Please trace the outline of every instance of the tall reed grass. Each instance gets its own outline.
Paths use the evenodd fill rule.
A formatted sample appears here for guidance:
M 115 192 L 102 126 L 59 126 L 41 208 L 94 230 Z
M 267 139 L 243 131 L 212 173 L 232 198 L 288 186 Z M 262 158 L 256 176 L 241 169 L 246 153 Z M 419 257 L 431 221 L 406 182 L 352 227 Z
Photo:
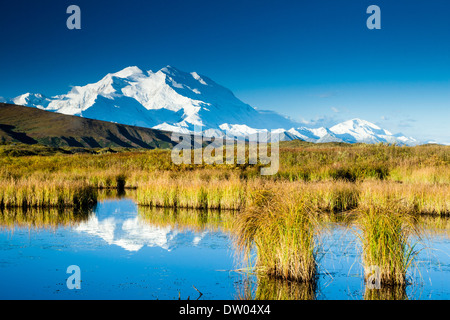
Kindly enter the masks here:
M 426 184 L 420 183 L 412 184 L 408 184 L 389 182 L 383 182 L 375 181 L 373 182 L 366 182 L 361 185 L 361 191 L 359 197 L 359 208 L 364 209 L 367 207 L 377 206 L 381 208 L 388 207 L 390 203 L 395 202 L 398 209 L 406 213 L 429 214 L 446 215 L 450 214 L 450 184 Z
M 360 194 L 368 184 L 379 183 L 380 187 L 404 194 L 404 198 L 421 212 L 441 215 L 450 213 L 448 194 L 450 186 L 450 147 L 435 146 L 404 147 L 380 145 L 354 145 L 338 146 L 330 144 L 316 145 L 294 142 L 281 144 L 280 155 L 280 169 L 277 175 L 260 177 L 258 165 L 240 164 L 209 165 L 204 163 L 197 165 L 176 165 L 172 163 L 169 150 L 131 151 L 108 154 L 85 154 L 33 156 L 0 156 L 0 192 L 7 203 L 18 206 L 23 198 L 16 192 L 12 197 L 9 185 L 27 185 L 26 189 L 52 189 L 55 184 L 60 184 L 56 189 L 67 188 L 70 194 L 75 187 L 69 186 L 82 184 L 97 189 L 118 189 L 137 188 L 139 192 L 137 199 L 143 205 L 184 207 L 189 208 L 214 208 L 239 210 L 244 208 L 253 185 L 270 184 L 276 189 L 284 182 L 296 183 L 313 197 L 318 210 L 333 212 L 349 210 L 358 206 Z M 52 190 L 48 198 L 65 197 L 62 190 Z M 25 199 L 25 202 L 42 203 L 41 201 Z M 29 192 L 25 191 L 27 199 L 34 196 Z M 58 201 L 50 200 L 52 204 Z
M 12 180 L 8 181 L 0 181 L 0 208 L 21 207 L 60 207 L 89 208 L 96 204 L 97 200 L 97 191 L 93 188 L 81 182 L 59 181 L 37 181 L 29 179 L 17 181 Z
M 366 203 L 364 208 L 359 212 L 356 220 L 361 232 L 359 236 L 361 240 L 363 251 L 363 261 L 366 280 L 373 271 L 373 267 L 378 269 L 381 285 L 400 286 L 405 286 L 407 283 L 406 275 L 408 269 L 411 265 L 416 254 L 415 245 L 410 243 L 411 235 L 419 235 L 417 228 L 417 224 L 413 216 L 403 210 L 403 206 L 392 200 L 385 202 L 381 207 L 380 203 Z
M 221 180 L 198 176 L 191 174 L 174 178 L 170 178 L 167 174 L 161 176 L 153 177 L 146 183 L 142 183 L 137 190 L 136 199 L 138 204 L 147 206 L 162 207 L 188 208 L 205 209 L 217 209 L 238 210 L 242 208 L 245 202 L 245 191 L 248 184 L 235 177 Z
M 262 190 L 253 192 L 250 196 L 250 204 L 237 216 L 235 224 L 235 242 L 238 252 L 250 257 L 253 248 L 256 248 L 256 260 L 254 266 L 258 273 L 262 273 L 274 277 L 302 282 L 315 281 L 316 275 L 316 259 L 317 241 L 316 237 L 317 225 L 317 214 L 313 209 L 306 196 L 295 192 L 291 189 L 289 193 L 284 190 Z

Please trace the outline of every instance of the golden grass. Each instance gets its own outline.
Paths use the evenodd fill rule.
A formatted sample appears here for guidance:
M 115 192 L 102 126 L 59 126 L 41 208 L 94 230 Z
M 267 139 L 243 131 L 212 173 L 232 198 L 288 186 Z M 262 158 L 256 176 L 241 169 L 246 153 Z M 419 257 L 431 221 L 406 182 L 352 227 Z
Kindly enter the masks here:
M 255 246 L 257 256 L 254 267 L 258 273 L 262 273 L 274 277 L 302 282 L 315 281 L 316 275 L 316 249 L 317 214 L 313 209 L 306 196 L 296 192 L 292 188 L 288 192 L 271 189 L 256 191 L 250 196 L 250 203 L 243 212 L 238 215 L 234 227 L 235 235 L 235 243 L 238 250 L 246 256 L 250 255 Z
M 167 173 L 153 177 L 146 182 L 142 182 L 137 190 L 136 199 L 138 204 L 147 206 L 164 207 L 208 209 L 219 209 L 238 210 L 243 207 L 245 199 L 245 193 L 246 183 L 235 177 L 224 179 L 213 178 L 196 174 L 188 174 L 184 176 L 174 177 Z
M 363 261 L 366 279 L 373 272 L 373 268 L 378 268 L 379 276 L 381 280 L 381 285 L 400 286 L 404 286 L 407 284 L 406 275 L 408 269 L 411 265 L 416 254 L 414 250 L 414 245 L 410 243 L 410 239 L 411 235 L 419 235 L 417 228 L 417 224 L 413 216 L 409 213 L 403 210 L 403 205 L 394 200 L 387 200 L 385 203 L 375 202 L 370 203 L 366 202 L 364 207 L 357 215 L 356 222 L 361 231 L 360 237 L 363 250 Z
M 244 208 L 249 194 L 257 186 L 267 182 L 277 189 L 282 182 L 296 183 L 313 197 L 318 210 L 333 212 L 345 211 L 357 207 L 360 194 L 366 188 L 365 184 L 380 183 L 380 187 L 399 193 L 421 213 L 448 214 L 450 205 L 447 195 L 450 187 L 450 147 L 436 146 L 403 147 L 380 145 L 348 145 L 344 146 L 299 144 L 301 147 L 282 147 L 297 145 L 293 143 L 284 143 L 280 149 L 280 170 L 275 176 L 259 176 L 260 165 L 209 165 L 204 163 L 199 165 L 176 165 L 172 163 L 169 150 L 131 151 L 111 154 L 84 154 L 10 157 L 0 155 L 0 193 L 6 198 L 19 200 L 5 200 L 11 205 L 18 205 L 23 197 L 16 192 L 12 197 L 9 184 L 25 185 L 24 190 L 48 189 L 52 194 L 44 197 L 51 198 L 50 203 L 64 192 L 56 189 L 77 189 L 76 185 L 84 185 L 97 189 L 117 189 L 136 188 L 140 191 L 137 196 L 138 203 L 145 205 L 239 210 Z M 405 190 L 394 191 L 396 181 L 400 186 L 396 188 Z M 25 191 L 27 197 L 34 197 L 30 192 Z M 25 197 L 26 202 L 42 203 L 36 200 L 28 201 Z
M 450 214 L 450 185 L 444 184 L 425 184 L 421 183 L 409 184 L 375 181 L 377 182 L 366 182 L 362 184 L 359 199 L 359 208 L 363 209 L 369 206 L 377 206 L 381 208 L 388 206 L 391 202 L 395 202 L 398 209 L 408 213 L 429 214 L 447 215 Z
M 62 181 L 44 181 L 28 179 L 16 181 L 15 180 L 5 181 L 0 181 L 0 208 L 19 207 L 64 207 L 87 208 L 92 207 L 97 201 L 97 191 L 91 187 L 81 182 Z

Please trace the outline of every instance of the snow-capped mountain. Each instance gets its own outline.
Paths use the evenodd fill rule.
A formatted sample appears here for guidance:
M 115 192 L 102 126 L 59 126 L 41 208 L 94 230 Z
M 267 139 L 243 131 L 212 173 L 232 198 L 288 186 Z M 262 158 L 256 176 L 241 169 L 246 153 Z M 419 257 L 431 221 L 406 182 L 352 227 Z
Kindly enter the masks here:
M 96 83 L 73 87 L 69 93 L 49 98 L 39 94 L 33 94 L 27 93 L 13 99 L 12 103 L 35 107 L 45 110 L 120 123 L 173 131 L 180 131 L 193 130 L 195 125 L 201 125 L 207 129 L 219 129 L 224 123 L 237 124 L 245 124 L 251 127 L 272 129 L 293 126 L 294 122 L 275 113 L 259 112 L 250 106 L 237 99 L 231 91 L 217 84 L 209 78 L 201 76 L 194 72 L 186 73 L 172 67 L 168 66 L 156 72 L 148 71 L 143 71 L 136 67 L 129 67 L 115 73 L 109 74 Z
M 241 101 L 228 89 L 216 83 L 209 78 L 195 72 L 187 73 L 168 66 L 156 72 L 142 70 L 137 67 L 129 67 L 115 73 L 108 74 L 96 83 L 73 87 L 71 91 L 66 94 L 49 97 L 39 94 L 27 93 L 8 101 L 12 103 L 70 115 L 74 115 L 94 119 L 184 133 L 193 132 L 195 126 L 201 126 L 205 135 L 245 137 L 263 131 L 278 132 L 281 140 L 301 139 L 312 142 L 361 142 L 370 143 L 385 142 L 403 144 L 417 144 L 417 140 L 401 135 L 395 135 L 367 121 L 355 119 L 338 124 L 330 128 L 308 128 L 275 112 L 258 110 Z
M 378 143 L 383 142 L 387 143 L 414 144 L 420 143 L 415 139 L 411 137 L 407 137 L 402 134 L 397 134 L 395 135 L 388 131 L 379 127 L 374 124 L 364 120 L 357 119 L 353 119 L 337 124 L 329 129 L 335 137 L 345 142 L 354 143 L 358 142 L 369 143 Z
M 300 139 L 305 141 L 318 143 L 333 142 L 358 143 L 367 143 L 371 144 L 376 143 L 395 143 L 401 145 L 416 145 L 421 143 L 414 138 L 405 136 L 400 133 L 394 135 L 388 131 L 379 127 L 374 124 L 367 121 L 355 118 L 338 124 L 330 128 L 318 127 L 320 128 L 310 128 L 304 127 L 292 128 L 288 130 L 281 129 L 273 130 L 273 132 L 278 132 L 280 135 L 280 140 L 287 140 Z

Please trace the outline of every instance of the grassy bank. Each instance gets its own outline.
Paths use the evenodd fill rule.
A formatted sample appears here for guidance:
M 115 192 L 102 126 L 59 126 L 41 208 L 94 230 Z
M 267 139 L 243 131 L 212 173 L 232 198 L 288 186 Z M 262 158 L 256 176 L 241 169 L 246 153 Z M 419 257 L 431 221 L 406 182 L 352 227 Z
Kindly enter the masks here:
M 154 176 L 165 172 L 181 178 L 188 173 L 194 173 L 203 176 L 203 180 L 235 176 L 243 180 L 261 178 L 272 181 L 302 181 L 306 182 L 337 181 L 359 182 L 364 181 L 391 181 L 410 184 L 450 184 L 450 146 L 428 146 L 406 147 L 379 145 L 353 145 L 335 146 L 331 144 L 307 144 L 300 147 L 283 147 L 286 143 L 281 143 L 280 152 L 280 169 L 276 175 L 261 177 L 259 173 L 260 166 L 247 164 L 217 165 L 200 164 L 196 165 L 176 165 L 171 161 L 170 150 L 136 150 L 118 149 L 102 152 L 65 154 L 55 149 L 47 148 L 43 152 L 39 146 L 13 146 L 18 153 L 10 156 L 12 146 L 0 146 L 0 180 L 48 176 L 60 176 L 69 181 L 84 180 L 93 186 L 102 186 L 115 187 L 118 176 L 122 176 L 125 183 L 124 187 L 138 187 L 149 182 Z M 10 150 L 5 155 L 4 150 Z

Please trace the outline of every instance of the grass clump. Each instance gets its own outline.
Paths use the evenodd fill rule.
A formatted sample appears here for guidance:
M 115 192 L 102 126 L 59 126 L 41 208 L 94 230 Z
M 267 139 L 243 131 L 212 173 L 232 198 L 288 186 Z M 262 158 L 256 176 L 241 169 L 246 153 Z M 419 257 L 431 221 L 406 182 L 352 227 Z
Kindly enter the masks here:
M 315 236 L 317 223 L 316 213 L 305 196 L 296 192 L 292 187 L 290 191 L 270 189 L 252 192 L 250 203 L 243 212 L 237 215 L 235 226 L 235 242 L 239 252 L 249 256 L 254 247 L 256 250 L 256 259 L 254 267 L 257 271 L 272 277 L 302 282 L 316 281 L 316 240 Z
M 414 246 L 408 242 L 412 234 L 418 235 L 417 228 L 414 217 L 410 213 L 403 211 L 402 205 L 398 205 L 396 201 L 388 201 L 385 206 L 380 206 L 379 202 L 372 205 L 366 204 L 366 208 L 361 210 L 358 214 L 357 218 L 357 222 L 362 232 L 360 235 L 363 251 L 363 261 L 365 273 L 365 279 L 367 280 L 373 270 L 373 266 L 378 269 L 380 281 L 381 285 L 396 286 L 405 286 L 407 282 L 406 276 L 408 268 L 410 267 L 417 252 L 414 251 Z

